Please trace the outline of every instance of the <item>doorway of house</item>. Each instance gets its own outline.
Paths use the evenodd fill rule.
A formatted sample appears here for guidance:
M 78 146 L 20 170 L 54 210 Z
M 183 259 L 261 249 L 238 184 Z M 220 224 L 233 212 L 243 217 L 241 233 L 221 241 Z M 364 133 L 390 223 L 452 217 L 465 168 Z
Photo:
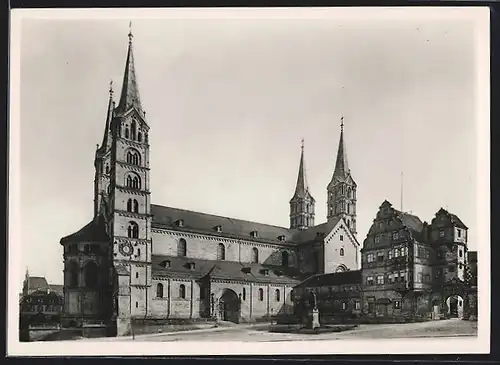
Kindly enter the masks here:
M 452 318 L 462 318 L 463 316 L 463 311 L 464 301 L 462 297 L 458 295 L 453 295 L 447 298 L 446 303 L 448 310 L 448 315 Z
M 225 289 L 219 301 L 220 318 L 225 321 L 229 321 L 235 323 L 239 323 L 240 311 L 240 304 L 238 296 L 233 290 L 229 289 Z

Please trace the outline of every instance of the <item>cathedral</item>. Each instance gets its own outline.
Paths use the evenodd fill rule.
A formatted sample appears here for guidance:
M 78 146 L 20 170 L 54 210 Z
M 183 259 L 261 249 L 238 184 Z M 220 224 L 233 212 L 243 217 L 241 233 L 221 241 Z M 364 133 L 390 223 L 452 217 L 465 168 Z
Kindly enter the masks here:
M 312 275 L 355 271 L 361 268 L 361 255 L 356 230 L 356 184 L 348 167 L 342 119 L 336 162 L 331 180 L 326 187 L 327 215 L 325 223 L 315 225 L 315 201 L 308 187 L 306 176 L 304 148 L 302 144 L 295 190 L 290 201 L 289 228 L 185 210 L 169 206 L 152 204 L 150 186 L 150 127 L 141 104 L 133 54 L 133 37 L 130 32 L 122 86 L 117 104 L 111 87 L 102 142 L 95 151 L 94 204 L 94 218 L 78 231 L 59 240 L 64 249 L 64 311 L 61 322 L 68 327 L 102 322 L 116 335 L 128 335 L 133 320 L 191 319 L 214 318 L 238 323 L 262 320 L 274 315 L 293 312 L 294 296 L 293 287 Z

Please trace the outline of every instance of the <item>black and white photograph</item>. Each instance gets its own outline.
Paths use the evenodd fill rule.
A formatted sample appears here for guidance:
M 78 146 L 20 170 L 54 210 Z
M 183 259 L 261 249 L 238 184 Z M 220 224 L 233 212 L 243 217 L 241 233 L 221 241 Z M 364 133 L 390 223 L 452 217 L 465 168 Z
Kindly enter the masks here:
M 9 274 L 8 351 L 9 355 L 150 355 L 486 353 L 490 349 L 489 16 L 488 8 L 350 8 L 88 9 L 16 10 L 12 11 L 8 270 Z

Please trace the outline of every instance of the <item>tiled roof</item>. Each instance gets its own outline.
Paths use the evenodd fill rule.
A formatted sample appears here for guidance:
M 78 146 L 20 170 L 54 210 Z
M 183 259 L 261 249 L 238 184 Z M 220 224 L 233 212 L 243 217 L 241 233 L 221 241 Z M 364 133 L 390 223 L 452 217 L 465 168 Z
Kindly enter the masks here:
M 34 290 L 38 289 L 47 291 L 46 290 L 50 289 L 50 287 L 45 277 L 42 277 L 30 276 L 28 282 L 28 289 L 30 290 Z
M 60 242 L 62 244 L 69 242 L 106 242 L 111 241 L 107 233 L 105 224 L 104 219 L 100 214 L 96 219 L 93 220 L 81 229 L 78 231 L 61 239 Z
M 302 278 L 299 272 L 292 268 L 286 268 L 257 264 L 243 263 L 232 261 L 205 260 L 186 257 L 170 256 L 152 255 L 152 269 L 154 277 L 168 277 L 177 278 L 182 277 L 196 279 L 200 279 L 207 276 L 213 279 L 232 280 L 252 282 L 283 284 L 297 284 Z M 165 262 L 169 262 L 169 266 L 165 266 Z M 190 267 L 189 264 L 194 264 L 194 267 Z
M 340 219 L 341 218 L 335 218 L 327 222 L 308 228 L 307 230 L 299 231 L 294 235 L 294 240 L 298 243 L 306 243 L 322 239 L 336 226 Z
M 310 287 L 329 286 L 347 284 L 360 284 L 362 280 L 361 277 L 361 270 L 356 270 L 354 271 L 349 271 L 337 273 L 322 274 L 318 274 L 310 277 L 302 282 L 296 286 L 297 288 L 304 287 Z
M 50 290 L 54 292 L 59 295 L 63 296 L 64 294 L 63 290 L 64 286 L 62 285 L 54 284 L 50 284 Z
M 464 229 L 468 229 L 468 228 L 460 219 L 457 215 L 450 213 L 450 217 L 453 224 L 460 228 Z
M 181 231 L 191 231 L 203 233 L 214 234 L 221 236 L 260 241 L 273 241 L 277 243 L 291 243 L 293 237 L 298 231 L 282 227 L 214 215 L 152 204 L 151 209 L 153 216 L 153 226 L 171 228 Z M 256 239 L 250 235 L 254 231 L 258 232 Z M 215 230 L 215 226 L 221 226 L 221 233 Z M 183 226 L 179 227 L 176 222 L 183 220 Z M 285 241 L 279 241 L 279 236 L 285 236 Z
M 399 216 L 405 226 L 411 230 L 414 237 L 418 240 L 422 240 L 423 236 L 423 223 L 418 216 L 404 212 L 394 209 L 395 213 Z
M 468 227 L 462 222 L 458 216 L 449 212 L 443 208 L 440 208 L 438 212 L 436 213 L 436 217 L 440 215 L 446 215 L 450 220 L 451 224 L 457 227 L 464 229 L 468 229 Z M 434 221 L 435 217 L 433 220 Z

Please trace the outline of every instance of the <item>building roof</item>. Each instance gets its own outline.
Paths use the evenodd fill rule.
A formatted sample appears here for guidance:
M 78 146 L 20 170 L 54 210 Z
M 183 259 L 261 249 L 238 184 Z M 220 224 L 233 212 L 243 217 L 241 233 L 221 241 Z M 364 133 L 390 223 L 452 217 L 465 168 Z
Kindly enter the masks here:
M 28 286 L 28 290 L 44 290 L 46 291 L 50 289 L 50 287 L 45 277 L 31 276 L 30 276 L 27 281 Z
M 331 231 L 337 224 L 340 220 L 340 218 L 332 218 L 330 221 L 311 227 L 306 230 L 299 231 L 295 234 L 294 238 L 297 243 L 307 243 L 323 239 L 326 235 L 330 233 Z
M 243 263 L 232 261 L 224 261 L 196 259 L 187 257 L 152 255 L 152 269 L 154 277 L 167 277 L 199 279 L 209 277 L 212 279 L 229 280 L 282 284 L 296 284 L 303 278 L 297 270 L 293 268 L 284 268 L 273 266 L 258 264 Z M 194 264 L 194 267 L 190 267 L 189 264 Z M 169 261 L 169 265 L 164 264 Z
M 461 220 L 457 215 L 450 213 L 449 212 L 451 220 L 454 225 L 460 228 L 464 229 L 468 229 L 468 228 Z
M 361 284 L 362 280 L 361 274 L 361 270 L 356 270 L 354 271 L 350 271 L 335 273 L 324 274 L 320 274 L 314 275 L 308 278 L 297 285 L 296 288 L 309 287 L 332 286 L 336 285 L 351 284 Z
M 454 214 L 449 212 L 445 209 L 444 208 L 440 208 L 438 212 L 436 213 L 436 217 L 440 215 L 444 215 L 447 216 L 450 221 L 451 224 L 457 227 L 464 229 L 468 229 L 468 228 L 461 220 L 458 216 Z M 434 222 L 435 217 L 432 221 Z
M 109 242 L 110 240 L 109 236 L 106 231 L 106 227 L 104 219 L 101 214 L 93 220 L 78 231 L 61 239 L 59 243 L 63 244 L 71 242 Z
M 423 223 L 418 216 L 408 213 L 404 212 L 394 209 L 395 212 L 401 220 L 406 227 L 411 231 L 413 235 L 417 240 L 422 241 L 423 237 L 423 227 L 424 227 Z
M 227 237 L 258 241 L 273 241 L 276 243 L 291 243 L 293 236 L 299 231 L 282 227 L 232 218 L 185 210 L 171 207 L 155 205 L 151 204 L 151 210 L 153 217 L 153 226 L 161 228 L 171 228 L 180 231 L 191 231 L 208 234 L 214 234 Z M 214 227 L 221 226 L 221 231 L 218 233 Z M 250 235 L 253 231 L 257 232 L 257 238 Z M 279 236 L 285 236 L 285 241 L 279 241 Z M 177 225 L 179 220 L 183 220 L 183 226 Z
M 50 290 L 55 293 L 61 296 L 65 295 L 64 294 L 64 285 L 54 284 L 50 284 Z

